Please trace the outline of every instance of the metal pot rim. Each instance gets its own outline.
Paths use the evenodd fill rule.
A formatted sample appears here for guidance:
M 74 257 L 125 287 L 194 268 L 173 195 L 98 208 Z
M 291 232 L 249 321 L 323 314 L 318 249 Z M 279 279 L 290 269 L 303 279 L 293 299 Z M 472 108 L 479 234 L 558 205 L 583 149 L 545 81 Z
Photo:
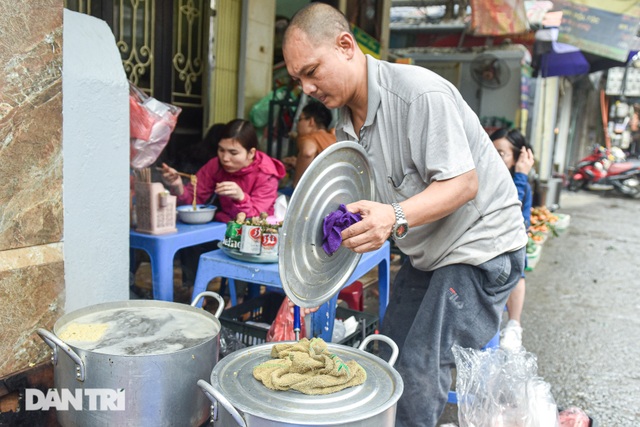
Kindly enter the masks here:
M 294 391 L 276 391 L 268 389 L 252 376 L 252 367 L 270 358 L 269 354 L 274 341 L 239 350 L 228 355 L 217 363 L 211 374 L 211 385 L 223 395 L 236 408 L 243 413 L 277 422 L 299 424 L 328 425 L 335 424 L 337 419 L 342 424 L 362 420 L 384 412 L 395 405 L 403 392 L 403 381 L 398 372 L 385 361 L 374 355 L 363 350 L 338 344 L 328 343 L 329 350 L 338 354 L 345 360 L 354 359 L 367 370 L 367 379 L 363 385 L 345 389 L 339 392 L 326 395 L 307 395 Z

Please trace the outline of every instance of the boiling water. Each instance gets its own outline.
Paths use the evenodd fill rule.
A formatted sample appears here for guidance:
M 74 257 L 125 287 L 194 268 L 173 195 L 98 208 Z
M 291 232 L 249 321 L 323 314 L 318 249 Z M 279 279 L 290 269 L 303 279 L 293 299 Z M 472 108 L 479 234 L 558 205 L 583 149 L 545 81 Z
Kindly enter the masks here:
M 211 320 L 202 315 L 185 311 L 156 307 L 127 307 L 101 311 L 82 316 L 64 325 L 56 334 L 68 344 L 87 350 L 112 355 L 151 355 L 171 353 L 196 346 L 219 334 L 219 326 Z

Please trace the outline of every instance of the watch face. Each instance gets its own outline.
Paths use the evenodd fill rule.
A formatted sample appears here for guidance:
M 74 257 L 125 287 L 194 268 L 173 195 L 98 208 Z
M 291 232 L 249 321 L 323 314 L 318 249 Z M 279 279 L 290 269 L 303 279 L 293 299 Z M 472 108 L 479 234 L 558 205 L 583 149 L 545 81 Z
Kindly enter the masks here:
M 400 224 L 395 230 L 395 237 L 397 238 L 401 238 L 405 237 L 408 231 L 408 227 L 407 224 Z

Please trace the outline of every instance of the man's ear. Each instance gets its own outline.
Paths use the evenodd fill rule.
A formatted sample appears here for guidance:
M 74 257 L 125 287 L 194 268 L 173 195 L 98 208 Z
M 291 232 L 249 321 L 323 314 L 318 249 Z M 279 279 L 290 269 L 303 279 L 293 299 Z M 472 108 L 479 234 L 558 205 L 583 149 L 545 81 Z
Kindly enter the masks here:
M 249 149 L 249 157 L 252 161 L 255 158 L 256 150 L 255 146 L 254 148 Z
M 341 52 L 347 56 L 347 59 L 351 59 L 354 55 L 356 46 L 356 42 L 352 34 L 348 32 L 344 31 L 336 38 L 337 44 L 336 42 L 337 47 Z

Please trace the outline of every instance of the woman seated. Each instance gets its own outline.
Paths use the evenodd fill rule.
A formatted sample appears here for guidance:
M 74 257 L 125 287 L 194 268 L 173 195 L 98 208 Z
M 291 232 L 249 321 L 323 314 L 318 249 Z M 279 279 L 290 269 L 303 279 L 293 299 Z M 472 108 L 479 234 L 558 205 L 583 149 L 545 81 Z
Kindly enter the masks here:
M 278 182 L 285 174 L 285 169 L 282 163 L 257 150 L 258 139 L 254 128 L 250 122 L 242 119 L 235 119 L 225 125 L 217 149 L 217 157 L 210 160 L 195 174 L 197 178 L 195 191 L 197 204 L 203 204 L 216 195 L 218 208 L 215 215 L 215 221 L 228 222 L 236 218 L 237 213 L 244 212 L 247 218 L 259 216 L 263 211 L 272 216 L 274 212 L 274 204 L 278 194 Z M 179 250 L 182 262 L 183 286 L 193 286 L 200 254 L 217 249 L 217 241 Z M 184 205 L 193 203 L 194 188 L 191 182 L 185 185 L 175 169 L 162 164 L 162 180 L 172 194 L 177 196 L 177 205 Z M 242 295 L 243 290 L 239 290 L 238 294 Z
M 277 196 L 278 182 L 285 174 L 285 169 L 282 163 L 257 150 L 258 139 L 254 128 L 248 120 L 234 119 L 225 126 L 218 145 L 217 156 L 205 164 L 196 174 L 196 203 L 203 204 L 216 194 L 219 207 L 214 218 L 221 222 L 227 222 L 235 218 L 239 212 L 244 212 L 247 217 L 259 216 L 262 211 L 270 215 L 274 214 L 274 204 Z M 178 205 L 192 204 L 194 189 L 191 183 L 185 185 L 175 169 L 162 164 L 162 180 L 169 188 L 170 193 L 177 196 Z

